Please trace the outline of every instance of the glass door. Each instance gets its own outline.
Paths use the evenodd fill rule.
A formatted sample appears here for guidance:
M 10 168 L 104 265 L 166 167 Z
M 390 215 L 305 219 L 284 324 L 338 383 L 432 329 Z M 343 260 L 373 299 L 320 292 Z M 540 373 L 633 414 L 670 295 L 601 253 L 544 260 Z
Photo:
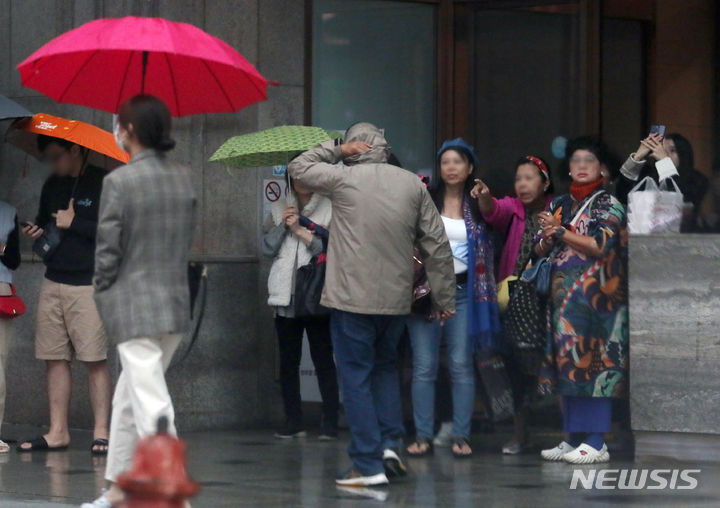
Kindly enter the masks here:
M 541 156 L 555 168 L 559 160 L 553 153 L 553 142 L 556 138 L 576 135 L 581 129 L 583 102 L 580 87 L 581 76 L 579 11 L 576 3 L 553 6 L 496 9 L 476 8 L 472 11 L 470 114 L 468 131 L 480 158 L 482 174 L 496 195 L 511 193 L 513 188 L 512 173 L 515 163 L 520 157 L 530 154 Z

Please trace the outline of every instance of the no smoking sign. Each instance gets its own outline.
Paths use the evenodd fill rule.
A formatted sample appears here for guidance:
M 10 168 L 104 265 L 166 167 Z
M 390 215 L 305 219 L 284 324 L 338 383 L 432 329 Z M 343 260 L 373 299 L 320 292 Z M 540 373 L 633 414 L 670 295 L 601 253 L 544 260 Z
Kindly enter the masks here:
M 270 213 L 273 204 L 287 195 L 287 184 L 285 180 L 275 179 L 264 179 L 261 190 L 261 198 L 263 202 L 263 217 Z
M 278 201 L 282 195 L 282 191 L 280 186 L 280 182 L 273 180 L 268 182 L 265 186 L 265 195 L 266 199 L 272 203 Z

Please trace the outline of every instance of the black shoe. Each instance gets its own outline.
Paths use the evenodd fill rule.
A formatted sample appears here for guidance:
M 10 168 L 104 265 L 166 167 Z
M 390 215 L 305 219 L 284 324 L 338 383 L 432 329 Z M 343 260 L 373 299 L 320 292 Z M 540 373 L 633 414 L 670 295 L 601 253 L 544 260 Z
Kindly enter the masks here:
M 338 439 L 338 427 L 337 422 L 326 421 L 324 418 L 321 427 L 321 431 L 318 437 L 319 440 L 327 441 L 334 440 Z
M 386 475 L 389 478 L 398 478 L 407 476 L 407 468 L 401 459 L 398 451 L 393 449 L 386 449 L 383 453 L 383 463 Z
M 273 436 L 279 439 L 286 439 L 299 438 L 306 437 L 306 433 L 301 425 L 291 422 L 287 422 L 284 427 L 276 432 Z

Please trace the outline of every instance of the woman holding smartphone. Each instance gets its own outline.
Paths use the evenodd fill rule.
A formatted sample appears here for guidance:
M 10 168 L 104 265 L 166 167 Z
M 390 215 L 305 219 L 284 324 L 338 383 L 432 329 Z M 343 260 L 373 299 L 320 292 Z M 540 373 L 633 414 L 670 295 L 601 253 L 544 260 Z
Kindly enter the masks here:
M 651 131 L 648 137 L 642 140 L 636 151 L 631 154 L 621 168 L 621 174 L 630 181 L 632 186 L 654 166 L 659 181 L 671 178 L 675 181 L 683 194 L 684 201 L 692 205 L 686 210 L 681 227 L 681 232 L 696 232 L 702 228 L 700 217 L 703 202 L 707 194 L 710 182 L 707 176 L 694 167 L 694 153 L 691 143 L 683 136 L 677 133 L 664 134 L 664 125 L 661 133 Z

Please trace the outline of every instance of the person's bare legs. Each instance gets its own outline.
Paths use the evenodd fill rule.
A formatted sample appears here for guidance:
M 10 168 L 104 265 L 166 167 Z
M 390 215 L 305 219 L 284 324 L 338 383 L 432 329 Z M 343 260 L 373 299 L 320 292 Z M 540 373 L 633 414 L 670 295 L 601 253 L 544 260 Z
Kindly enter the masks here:
M 50 431 L 43 436 L 51 448 L 67 446 L 71 442 L 68 428 L 68 411 L 72 388 L 72 380 L 70 363 L 65 360 L 46 360 L 46 371 L 50 418 Z M 24 443 L 20 446 L 24 449 L 31 449 L 30 443 Z
M 107 360 L 95 362 L 84 362 L 87 369 L 89 394 L 94 416 L 94 434 L 93 439 L 107 439 L 109 431 L 109 421 L 112 385 L 111 377 Z M 107 452 L 107 446 L 95 446 L 92 451 L 101 452 Z

